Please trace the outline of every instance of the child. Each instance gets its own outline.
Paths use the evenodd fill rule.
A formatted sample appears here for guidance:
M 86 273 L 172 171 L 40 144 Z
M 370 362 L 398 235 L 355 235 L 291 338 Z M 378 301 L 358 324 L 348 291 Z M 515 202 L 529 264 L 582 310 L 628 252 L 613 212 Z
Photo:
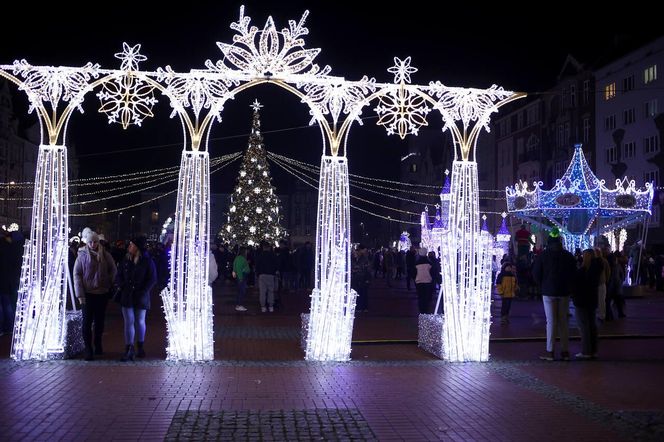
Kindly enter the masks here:
M 497 279 L 497 293 L 501 295 L 502 300 L 501 311 L 501 324 L 509 324 L 509 313 L 511 306 L 512 300 L 515 296 L 519 288 L 512 264 L 506 263 L 503 268 Z

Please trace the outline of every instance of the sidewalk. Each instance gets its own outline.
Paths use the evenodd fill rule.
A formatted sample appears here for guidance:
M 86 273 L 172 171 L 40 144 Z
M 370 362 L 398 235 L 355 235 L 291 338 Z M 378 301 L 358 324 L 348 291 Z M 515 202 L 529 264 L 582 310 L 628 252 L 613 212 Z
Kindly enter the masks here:
M 106 356 L 92 362 L 76 360 L 21 364 L 8 359 L 10 336 L 0 337 L 0 440 L 408 440 L 502 440 L 507 441 L 664 440 L 664 296 L 656 293 L 628 301 L 627 318 L 601 326 L 600 359 L 589 362 L 540 362 L 537 358 L 544 348 L 544 319 L 541 301 L 514 301 L 510 324 L 502 327 L 497 320 L 499 303 L 494 304 L 490 363 L 451 364 L 440 361 L 410 342 L 417 340 L 416 298 L 404 289 L 389 290 L 378 281 L 371 287 L 369 313 L 359 313 L 355 323 L 351 363 L 305 363 L 299 344 L 299 313 L 305 310 L 309 298 L 304 291 L 282 297 L 283 304 L 272 314 L 260 312 L 252 292 L 247 313 L 235 313 L 232 286 L 215 286 L 215 361 L 196 364 L 164 362 L 165 326 L 158 307 L 148 316 L 147 359 L 131 363 L 118 362 L 122 348 L 122 321 L 118 307 L 110 305 L 105 339 Z M 571 352 L 578 351 L 580 342 L 572 339 Z M 363 343 L 378 340 L 388 343 Z

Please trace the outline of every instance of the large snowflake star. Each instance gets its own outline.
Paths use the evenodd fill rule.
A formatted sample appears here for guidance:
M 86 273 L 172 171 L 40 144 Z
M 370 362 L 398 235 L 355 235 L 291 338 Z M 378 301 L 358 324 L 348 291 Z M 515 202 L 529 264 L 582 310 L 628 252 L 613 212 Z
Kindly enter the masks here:
M 125 130 L 131 124 L 141 125 L 142 121 L 147 117 L 153 117 L 152 108 L 157 101 L 153 94 L 154 87 L 132 76 L 129 75 L 104 84 L 103 89 L 97 95 L 102 103 L 99 111 L 107 114 L 110 123 L 120 122 Z
M 403 140 L 408 133 L 417 135 L 420 127 L 427 126 L 426 115 L 430 112 L 430 108 L 425 104 L 424 98 L 401 87 L 396 90 L 391 91 L 387 94 L 379 97 L 380 103 L 375 109 L 376 113 L 380 116 L 379 120 L 376 124 L 383 125 L 386 129 L 389 136 L 397 132 Z
M 394 57 L 394 61 L 395 65 L 387 69 L 387 71 L 395 75 L 394 83 L 399 83 L 403 82 L 407 83 L 411 83 L 410 74 L 414 73 L 418 71 L 418 69 L 410 66 L 411 60 L 410 56 L 403 60 L 397 57 Z

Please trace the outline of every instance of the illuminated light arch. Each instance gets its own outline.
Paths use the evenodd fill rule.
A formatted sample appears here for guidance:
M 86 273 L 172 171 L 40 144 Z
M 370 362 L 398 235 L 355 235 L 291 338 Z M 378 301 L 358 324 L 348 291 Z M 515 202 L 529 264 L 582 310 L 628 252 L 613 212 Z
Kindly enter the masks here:
M 441 249 L 444 273 L 446 321 L 439 337 L 444 343 L 443 358 L 453 361 L 487 360 L 488 334 L 485 318 L 490 274 L 484 271 L 490 236 L 480 230 L 475 146 L 481 129 L 489 130 L 489 118 L 501 105 L 525 95 L 493 86 L 485 90 L 448 87 L 437 81 L 426 85 L 410 85 L 410 75 L 416 71 L 409 59 L 394 58 L 394 83 L 377 83 L 374 78 L 351 81 L 329 75 L 331 68 L 313 63 L 320 50 L 304 48 L 306 11 L 298 22 L 291 20 L 288 27 L 278 31 L 270 16 L 261 30 L 251 25 L 241 6 L 239 19 L 230 26 L 236 33 L 231 44 L 217 43 L 225 58 L 217 62 L 205 61 L 206 68 L 179 74 L 167 66 L 154 72 L 138 71 L 138 64 L 146 59 L 140 52 L 140 45 L 123 47 L 123 52 L 115 55 L 122 61 L 121 70 L 103 70 L 91 63 L 82 68 L 33 67 L 24 62 L 0 66 L 0 75 L 10 78 L 28 93 L 32 106 L 38 111 L 43 130 L 46 125 L 49 144 L 39 148 L 50 156 L 38 162 L 38 177 L 46 173 L 48 186 L 35 187 L 32 229 L 33 237 L 67 229 L 66 147 L 57 143 L 71 113 L 93 87 L 104 85 L 97 95 L 110 122 L 138 125 L 151 115 L 155 89 L 169 96 L 174 115 L 180 116 L 185 139 L 180 170 L 170 282 L 162 294 L 168 327 L 168 358 L 174 360 L 208 360 L 213 358 L 211 297 L 207 281 L 209 213 L 209 157 L 206 149 L 212 121 L 220 121 L 224 103 L 245 89 L 264 83 L 273 83 L 297 95 L 310 108 L 311 124 L 317 123 L 324 137 L 320 171 L 315 270 L 316 276 L 306 331 L 306 360 L 349 360 L 356 293 L 350 289 L 350 224 L 347 144 L 350 125 L 359 119 L 362 109 L 376 98 L 379 103 L 374 109 L 388 134 L 416 135 L 431 110 L 438 110 L 455 141 L 455 159 L 452 171 L 448 228 Z M 20 292 L 36 294 L 34 303 L 22 309 L 24 321 L 33 316 L 44 337 L 56 329 L 61 343 L 65 319 L 47 304 L 64 310 L 64 259 L 59 252 L 60 233 L 47 241 L 52 252 L 44 256 L 44 245 L 27 244 Z M 25 353 L 27 322 L 17 321 L 12 356 L 16 359 L 44 359 L 47 353 L 58 351 L 44 339 L 31 352 Z M 40 99 L 56 107 L 61 99 L 70 103 L 63 118 L 51 120 Z M 37 100 L 29 86 L 32 72 L 46 93 Z M 42 288 L 52 295 L 53 303 L 43 302 Z M 56 162 L 57 170 L 48 169 L 40 175 L 40 167 Z M 53 189 L 53 198 L 42 198 Z M 46 267 L 46 275 L 36 274 Z

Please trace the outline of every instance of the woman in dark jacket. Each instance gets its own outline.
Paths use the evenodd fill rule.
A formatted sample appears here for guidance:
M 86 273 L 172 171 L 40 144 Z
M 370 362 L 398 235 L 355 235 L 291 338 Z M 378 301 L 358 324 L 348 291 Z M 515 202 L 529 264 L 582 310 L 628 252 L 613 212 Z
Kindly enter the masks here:
M 135 326 L 138 336 L 138 349 L 135 356 L 145 357 L 144 340 L 146 329 L 145 316 L 150 307 L 150 293 L 157 280 L 155 265 L 146 250 L 146 237 L 139 237 L 131 240 L 127 249 L 127 253 L 119 268 L 116 282 L 119 287 L 119 301 L 121 305 L 124 321 L 125 353 L 121 361 L 134 360 L 134 348 Z
M 583 251 L 581 267 L 577 271 L 573 292 L 573 300 L 575 307 L 576 320 L 581 334 L 582 352 L 575 355 L 578 359 L 589 359 L 597 356 L 598 338 L 597 327 L 595 317 L 598 304 L 598 286 L 603 265 L 600 259 L 596 258 L 593 249 L 588 249 Z

